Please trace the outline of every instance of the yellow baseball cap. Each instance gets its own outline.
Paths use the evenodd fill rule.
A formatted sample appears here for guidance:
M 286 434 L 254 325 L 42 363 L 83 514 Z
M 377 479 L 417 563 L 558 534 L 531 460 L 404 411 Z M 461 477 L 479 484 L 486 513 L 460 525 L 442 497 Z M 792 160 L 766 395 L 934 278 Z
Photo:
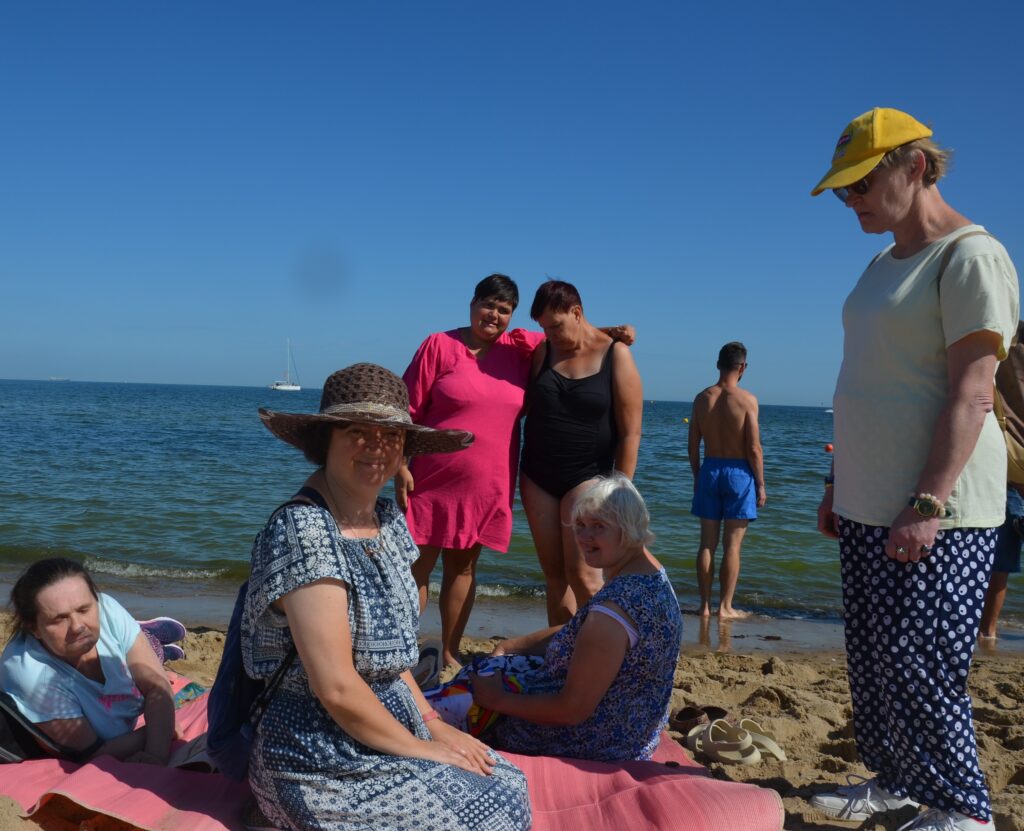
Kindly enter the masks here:
M 931 136 L 933 131 L 903 111 L 890 108 L 875 108 L 854 119 L 843 131 L 837 143 L 830 169 L 810 194 L 816 196 L 825 190 L 850 185 L 864 177 L 874 169 L 888 151 L 917 139 Z

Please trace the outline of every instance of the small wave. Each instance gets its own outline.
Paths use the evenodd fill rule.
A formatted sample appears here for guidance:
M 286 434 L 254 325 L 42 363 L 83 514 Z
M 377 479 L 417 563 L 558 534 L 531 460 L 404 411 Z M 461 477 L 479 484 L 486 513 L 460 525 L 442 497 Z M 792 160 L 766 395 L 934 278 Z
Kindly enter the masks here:
M 545 589 L 543 585 L 535 584 L 479 583 L 476 588 L 476 596 L 497 599 L 543 599 L 545 595 Z M 431 582 L 429 586 L 430 593 L 435 596 L 440 593 L 440 583 Z
M 105 574 L 125 578 L 168 578 L 176 580 L 191 580 L 200 581 L 224 579 L 229 576 L 229 570 L 221 568 L 169 567 L 106 559 L 101 557 L 87 556 L 84 562 L 87 569 L 94 574 Z

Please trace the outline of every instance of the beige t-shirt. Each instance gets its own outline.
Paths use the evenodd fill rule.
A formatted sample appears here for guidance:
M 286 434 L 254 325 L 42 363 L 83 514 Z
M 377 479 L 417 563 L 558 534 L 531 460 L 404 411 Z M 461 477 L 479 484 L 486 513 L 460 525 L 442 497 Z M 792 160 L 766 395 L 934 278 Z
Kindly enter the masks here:
M 835 473 L 834 512 L 864 524 L 889 527 L 906 505 L 927 459 L 936 422 L 946 402 L 948 390 L 946 348 L 971 333 L 987 330 L 1000 334 L 999 360 L 1004 359 L 1018 322 L 1019 292 L 1016 272 L 1003 246 L 991 236 L 971 236 L 958 244 L 938 288 L 937 277 L 944 251 L 951 240 L 983 227 L 972 225 L 960 228 L 907 259 L 894 259 L 890 246 L 867 268 L 843 306 L 844 356 L 834 397 Z M 1004 519 L 1007 462 L 1004 440 L 994 414 L 988 413 L 976 446 L 946 503 L 954 515 L 941 521 L 940 528 L 1000 526 Z

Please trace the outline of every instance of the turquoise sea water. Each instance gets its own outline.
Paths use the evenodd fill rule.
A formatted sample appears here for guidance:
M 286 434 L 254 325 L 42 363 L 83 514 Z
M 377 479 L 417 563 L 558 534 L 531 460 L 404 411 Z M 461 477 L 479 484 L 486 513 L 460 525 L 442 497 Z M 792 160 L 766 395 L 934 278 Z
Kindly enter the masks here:
M 319 403 L 319 390 L 285 393 L 257 388 L 57 382 L 0 381 L 0 585 L 9 586 L 12 575 L 36 558 L 61 554 L 85 560 L 103 584 L 144 580 L 177 587 L 184 593 L 229 592 L 247 576 L 250 543 L 270 512 L 294 492 L 311 470 L 299 453 L 273 437 L 258 421 L 257 407 L 313 412 Z M 823 408 L 762 406 L 761 424 L 769 502 L 745 538 L 737 604 L 775 617 L 837 619 L 841 610 L 836 545 L 815 532 L 815 513 L 829 459 L 823 445 L 832 441 L 832 418 Z M 647 500 L 657 538 L 652 549 L 667 567 L 684 608 L 696 605 L 694 562 L 699 536 L 697 520 L 688 513 L 692 484 L 686 453 L 688 402 L 647 402 L 636 483 Z M 525 519 L 518 508 L 510 553 L 485 552 L 480 565 L 481 595 L 542 598 L 542 582 Z M 1024 622 L 1024 604 L 1012 581 L 1003 619 Z

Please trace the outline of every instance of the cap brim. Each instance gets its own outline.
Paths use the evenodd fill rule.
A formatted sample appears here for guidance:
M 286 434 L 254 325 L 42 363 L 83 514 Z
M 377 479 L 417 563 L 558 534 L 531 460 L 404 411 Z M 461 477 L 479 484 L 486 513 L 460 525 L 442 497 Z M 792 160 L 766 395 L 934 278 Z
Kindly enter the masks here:
M 349 424 L 367 424 L 375 426 L 397 428 L 406 431 L 405 456 L 455 452 L 470 447 L 475 437 L 471 432 L 459 430 L 441 430 L 393 419 L 384 419 L 368 415 L 364 418 L 355 415 L 343 417 L 321 414 L 285 413 L 259 408 L 259 417 L 268 430 L 283 441 L 304 450 L 309 428 L 317 424 L 330 423 L 342 426 Z
M 816 196 L 827 190 L 847 186 L 862 179 L 876 167 L 885 155 L 884 151 L 852 164 L 846 163 L 844 167 L 842 159 L 839 165 L 832 168 L 811 192 L 811 196 Z

